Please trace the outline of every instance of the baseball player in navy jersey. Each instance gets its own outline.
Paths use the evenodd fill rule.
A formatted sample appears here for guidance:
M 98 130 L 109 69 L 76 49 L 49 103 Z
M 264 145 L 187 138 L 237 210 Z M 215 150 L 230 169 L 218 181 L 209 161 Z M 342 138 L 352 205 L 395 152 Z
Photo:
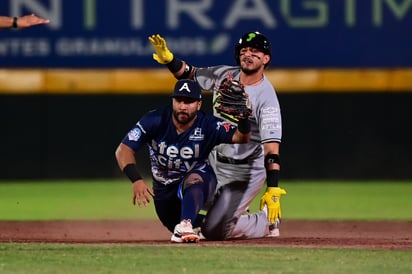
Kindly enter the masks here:
M 217 146 L 210 155 L 210 161 L 217 176 L 218 184 L 214 201 L 206 216 L 201 230 L 207 240 L 219 240 L 243 238 L 278 237 L 281 214 L 280 197 L 287 192 L 278 186 L 278 176 L 280 168 L 279 150 L 282 134 L 281 112 L 277 96 L 273 86 L 265 76 L 264 71 L 271 61 L 271 51 L 269 40 L 259 32 L 248 32 L 243 35 L 235 46 L 235 58 L 237 66 L 222 65 L 203 68 L 194 66 L 175 57 L 167 47 L 165 39 L 158 34 L 150 36 L 149 40 L 154 48 L 153 58 L 160 64 L 165 64 L 177 79 L 194 79 L 203 89 L 214 93 L 214 102 L 221 82 L 228 77 L 238 80 L 244 87 L 252 106 L 253 112 L 249 118 L 252 132 L 250 142 L 245 144 L 222 144 Z M 245 214 L 250 204 L 260 191 L 266 179 L 267 185 L 266 191 L 260 201 L 260 211 L 254 214 Z M 232 123 L 237 120 L 219 113 L 214 106 L 214 115 Z
M 198 242 L 201 236 L 193 230 L 202 224 L 202 216 L 198 214 L 200 210 L 207 209 L 207 203 L 213 196 L 216 186 L 216 176 L 208 161 L 208 157 L 213 147 L 222 143 L 244 143 L 249 141 L 250 135 L 250 124 L 248 119 L 240 119 L 237 127 L 211 115 L 206 115 L 200 109 L 202 104 L 200 87 L 195 81 L 186 79 L 177 81 L 172 98 L 172 104 L 146 113 L 127 134 L 119 145 L 115 154 L 119 167 L 132 182 L 133 196 L 133 203 L 139 206 L 146 206 L 150 201 L 150 197 L 153 197 L 156 212 L 161 222 L 172 233 L 171 242 Z M 144 146 L 148 146 L 149 151 L 153 184 L 152 190 L 139 174 L 134 153 Z

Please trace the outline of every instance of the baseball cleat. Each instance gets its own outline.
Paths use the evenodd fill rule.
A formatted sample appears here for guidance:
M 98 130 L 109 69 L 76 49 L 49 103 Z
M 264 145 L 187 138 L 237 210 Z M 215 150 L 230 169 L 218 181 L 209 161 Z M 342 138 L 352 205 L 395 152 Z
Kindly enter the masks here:
M 202 234 L 201 229 L 200 227 L 195 227 L 197 228 L 193 228 L 193 231 L 198 235 L 200 240 L 206 240 L 205 236 Z
M 279 219 L 276 219 L 275 223 L 269 225 L 269 233 L 265 236 L 268 237 L 279 237 L 280 235 L 279 227 L 280 221 Z
M 194 231 L 190 220 L 182 220 L 180 223 L 175 226 L 174 232 L 171 238 L 171 242 L 176 243 L 195 243 L 199 242 L 200 238 L 200 236 L 196 233 Z
M 264 237 L 279 237 L 280 235 L 279 227 L 280 223 L 280 219 L 275 219 L 277 220 L 273 223 L 269 224 L 269 233 Z M 267 219 L 268 211 L 266 204 L 263 209 L 264 214 L 265 213 Z
M 278 237 L 280 236 L 280 232 L 278 228 L 274 228 L 276 229 L 269 229 L 269 233 L 265 236 L 268 237 Z

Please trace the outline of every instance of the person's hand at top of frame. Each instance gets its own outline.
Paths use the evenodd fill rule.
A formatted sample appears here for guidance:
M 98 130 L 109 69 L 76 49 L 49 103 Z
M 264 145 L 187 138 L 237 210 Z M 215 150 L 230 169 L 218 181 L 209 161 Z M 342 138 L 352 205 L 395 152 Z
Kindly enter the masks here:
M 41 18 L 33 14 L 29 14 L 31 15 L 27 15 L 20 17 L 17 18 L 17 25 L 19 29 L 26 28 L 37 25 L 46 24 L 47 24 L 51 21 L 48 19 Z
M 153 190 L 142 180 L 141 179 L 137 181 L 136 181 L 132 184 L 133 194 L 133 204 L 136 205 L 136 202 L 139 207 L 143 206 L 147 206 L 150 202 L 150 196 L 154 196 Z
M 18 17 L 0 16 L 0 28 L 7 29 L 12 29 L 10 28 L 18 29 L 22 29 L 38 25 L 45 24 L 49 24 L 50 20 L 39 17 L 34 14 L 29 15 Z
M 173 55 L 167 47 L 167 45 L 165 39 L 158 34 L 154 35 L 150 35 L 149 40 L 153 47 L 155 51 L 155 53 L 153 53 L 153 59 L 157 61 L 158 63 L 162 64 L 166 64 L 170 63 L 173 59 Z

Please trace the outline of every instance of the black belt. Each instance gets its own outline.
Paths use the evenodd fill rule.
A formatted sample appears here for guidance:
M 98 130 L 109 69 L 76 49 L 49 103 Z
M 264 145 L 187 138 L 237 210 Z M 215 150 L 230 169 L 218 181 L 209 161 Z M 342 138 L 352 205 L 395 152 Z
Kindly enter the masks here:
M 222 162 L 220 163 L 235 164 L 248 164 L 249 162 L 250 161 L 246 158 L 247 159 L 237 159 L 229 158 L 225 156 L 223 156 L 219 154 L 217 154 L 217 161 Z

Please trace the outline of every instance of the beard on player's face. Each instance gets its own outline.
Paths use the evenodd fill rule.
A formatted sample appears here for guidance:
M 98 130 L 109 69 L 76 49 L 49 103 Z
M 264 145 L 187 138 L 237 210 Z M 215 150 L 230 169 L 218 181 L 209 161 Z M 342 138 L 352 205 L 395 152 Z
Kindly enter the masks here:
M 241 53 L 240 56 L 240 65 L 242 72 L 248 75 L 251 75 L 256 73 L 263 68 L 264 68 L 264 61 L 266 57 L 263 53 L 250 53 L 252 54 Z
M 246 59 L 248 58 L 243 58 L 241 64 L 241 69 L 245 74 L 250 75 L 256 73 L 260 70 L 260 66 L 252 62 L 250 62 Z
M 254 68 L 250 69 L 252 68 L 241 67 L 242 72 L 247 75 L 251 75 L 257 73 L 259 70 L 259 68 Z
M 173 116 L 178 123 L 184 125 L 185 125 L 194 120 L 197 114 L 197 111 L 190 113 L 182 111 L 176 111 L 174 110 L 173 112 Z

